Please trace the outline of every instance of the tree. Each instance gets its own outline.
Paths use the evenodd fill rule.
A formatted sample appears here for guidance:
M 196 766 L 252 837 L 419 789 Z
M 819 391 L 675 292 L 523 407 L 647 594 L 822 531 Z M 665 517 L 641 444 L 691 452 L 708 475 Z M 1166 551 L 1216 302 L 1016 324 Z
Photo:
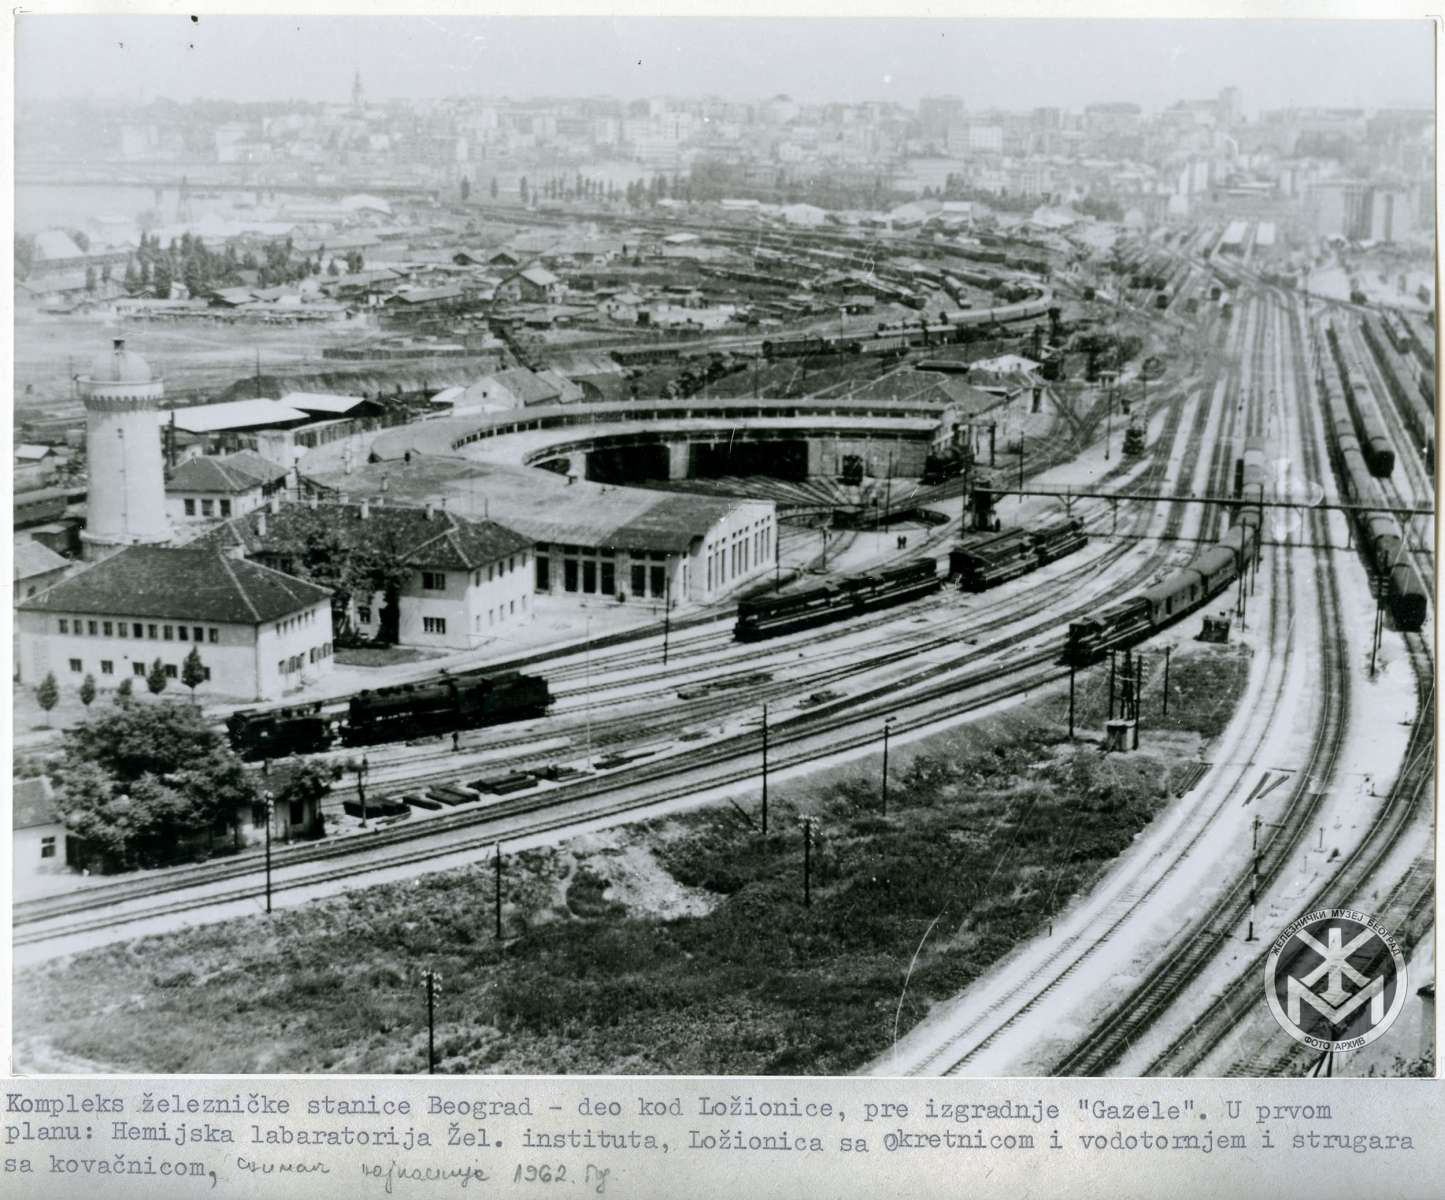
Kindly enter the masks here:
M 125 676 L 120 682 L 114 694 L 114 699 L 117 704 L 127 704 L 133 699 L 133 680 L 132 676 Z
M 49 725 L 49 714 L 59 701 L 60 695 L 58 684 L 53 673 L 47 674 L 36 690 L 36 699 L 42 709 L 47 715 L 47 725 Z
M 198 647 L 193 645 L 189 653 L 183 662 L 181 669 L 181 682 L 191 690 L 193 705 L 195 702 L 195 688 L 206 679 L 208 672 L 201 660 Z
M 188 836 L 213 832 L 256 801 L 255 784 L 239 759 L 193 706 L 169 702 L 152 706 L 119 705 L 105 708 L 65 735 L 64 754 L 54 773 L 62 791 L 66 827 L 94 845 L 109 862 L 119 866 L 152 865 L 174 858 L 177 846 Z
M 83 705 L 88 709 L 95 699 L 97 690 L 94 675 L 87 673 L 79 689 L 79 697 Z
M 158 657 L 153 663 L 146 677 L 146 684 L 149 691 L 154 695 L 158 695 L 166 689 L 168 678 L 162 660 Z
M 167 257 L 159 257 L 155 263 L 152 278 L 152 285 L 157 297 L 161 299 L 169 298 L 173 281 L 173 276 L 170 261 Z

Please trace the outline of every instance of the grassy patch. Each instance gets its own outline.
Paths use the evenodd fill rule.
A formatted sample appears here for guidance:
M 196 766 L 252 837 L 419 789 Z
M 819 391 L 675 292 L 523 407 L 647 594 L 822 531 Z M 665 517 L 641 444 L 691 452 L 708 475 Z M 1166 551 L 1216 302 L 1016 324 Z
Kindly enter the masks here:
M 376 668 L 420 661 L 437 656 L 432 653 L 411 648 L 362 646 L 347 648 L 339 648 L 334 651 L 334 658 L 338 665 L 354 667 Z
M 1058 725 L 1059 695 L 893 751 L 888 815 L 879 813 L 876 759 L 775 789 L 766 839 L 726 805 L 506 858 L 504 880 L 505 950 L 494 942 L 492 863 L 356 892 L 283 912 L 110 947 L 18 973 L 15 1042 L 36 1038 L 66 1054 L 148 1072 L 322 1071 L 415 1072 L 425 1067 L 425 1004 L 417 972 L 430 964 L 446 977 L 437 1033 L 442 1069 L 451 1072 L 841 1073 L 855 1069 L 887 1048 L 910 960 L 923 942 L 903 1002 L 899 1028 L 909 1027 L 1047 921 L 1127 847 L 1167 801 L 1183 765 L 1177 736 L 1131 755 L 1104 755 L 1090 739 L 1069 743 Z M 1170 680 L 1189 690 L 1243 685 L 1245 660 L 1236 654 L 1179 656 Z M 1220 724 L 1213 693 L 1208 703 L 1172 702 L 1170 718 L 1182 734 Z M 803 907 L 802 817 L 813 819 L 812 906 Z M 678 916 L 677 895 L 707 898 Z

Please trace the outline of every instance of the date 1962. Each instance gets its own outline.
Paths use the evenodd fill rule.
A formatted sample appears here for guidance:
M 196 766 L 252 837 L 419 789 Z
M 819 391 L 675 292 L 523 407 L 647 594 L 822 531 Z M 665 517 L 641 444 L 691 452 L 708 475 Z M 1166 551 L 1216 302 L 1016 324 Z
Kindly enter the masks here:
M 598 1194 L 605 1194 L 610 1169 L 588 1163 L 580 1176 L 563 1164 L 519 1164 L 514 1169 L 513 1183 L 562 1184 L 572 1184 L 581 1183 Z

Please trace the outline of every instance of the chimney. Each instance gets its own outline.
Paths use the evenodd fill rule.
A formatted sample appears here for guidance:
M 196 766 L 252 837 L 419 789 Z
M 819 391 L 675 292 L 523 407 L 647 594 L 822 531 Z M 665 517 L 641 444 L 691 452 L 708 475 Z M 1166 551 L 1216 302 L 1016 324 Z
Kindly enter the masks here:
M 425 508 L 425 519 L 429 521 L 435 518 L 435 506 L 433 502 L 428 501 Z
M 113 350 L 117 353 L 123 352 L 125 347 L 125 339 L 122 337 L 117 337 L 113 339 Z
M 370 516 L 370 507 L 368 499 L 363 497 L 360 503 L 359 514 L 361 520 L 367 520 Z

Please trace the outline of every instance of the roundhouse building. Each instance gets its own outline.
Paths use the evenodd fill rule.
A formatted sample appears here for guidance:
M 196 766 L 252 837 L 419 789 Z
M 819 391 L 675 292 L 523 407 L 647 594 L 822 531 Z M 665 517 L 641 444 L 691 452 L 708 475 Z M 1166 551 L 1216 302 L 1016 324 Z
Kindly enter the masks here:
M 331 591 L 323 587 L 213 549 L 134 547 L 119 551 L 17 605 L 18 680 L 33 687 L 52 671 L 63 688 L 78 685 L 88 673 L 101 689 L 116 687 L 124 677 L 133 677 L 138 690 L 157 658 L 174 688 L 179 688 L 182 664 L 194 648 L 206 673 L 197 695 L 268 701 L 322 680 L 332 667 Z

